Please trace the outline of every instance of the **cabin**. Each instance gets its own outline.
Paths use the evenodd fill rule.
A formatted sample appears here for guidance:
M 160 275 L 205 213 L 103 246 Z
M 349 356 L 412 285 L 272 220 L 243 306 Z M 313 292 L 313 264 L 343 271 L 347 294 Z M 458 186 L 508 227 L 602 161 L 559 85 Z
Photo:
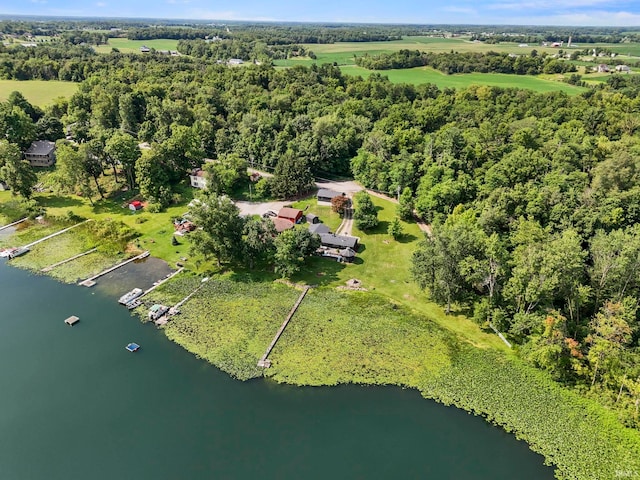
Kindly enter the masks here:
M 327 189 L 319 189 L 317 194 L 317 198 L 318 204 L 330 204 L 333 197 L 340 196 L 345 196 L 346 194 Z
M 356 237 L 346 236 L 329 233 L 320 233 L 321 245 L 323 246 L 331 248 L 343 249 L 348 247 L 355 251 L 357 250 L 358 244 L 359 239 Z
M 194 169 L 190 175 L 190 183 L 192 187 L 202 189 L 206 189 L 206 175 L 204 170 L 200 169 Z
M 294 223 L 290 220 L 277 217 L 269 217 L 274 224 L 277 233 L 281 233 L 286 230 L 292 229 L 294 227 Z
M 348 247 L 339 251 L 342 261 L 348 263 L 352 263 L 354 260 L 356 256 L 356 252 L 352 249 Z
M 317 235 L 325 234 L 329 234 L 330 230 L 328 226 L 324 224 L 320 223 L 316 223 L 314 224 L 310 224 L 309 227 L 309 231 L 313 234 L 319 234 Z
M 130 210 L 134 212 L 142 209 L 143 207 L 143 205 L 141 201 L 135 200 L 135 201 L 130 202 L 128 206 Z
M 33 141 L 31 145 L 24 153 L 25 159 L 34 167 L 49 167 L 55 164 L 55 143 L 45 140 Z
M 277 217 L 283 219 L 287 220 L 295 224 L 300 222 L 302 220 L 303 212 L 302 210 L 292 208 L 288 207 L 282 207 L 278 213 Z
M 320 220 L 318 216 L 312 213 L 307 213 L 305 216 L 307 222 L 311 224 L 316 224 L 320 222 Z

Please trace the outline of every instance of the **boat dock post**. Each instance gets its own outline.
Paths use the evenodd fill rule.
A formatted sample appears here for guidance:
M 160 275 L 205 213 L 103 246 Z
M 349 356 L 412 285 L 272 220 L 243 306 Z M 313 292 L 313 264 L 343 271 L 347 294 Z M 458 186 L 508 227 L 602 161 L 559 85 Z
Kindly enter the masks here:
M 310 288 L 309 286 L 305 286 L 301 294 L 284 321 L 280 327 L 272 341 L 268 347 L 264 354 L 257 363 L 257 367 L 268 368 L 271 366 L 271 362 L 268 357 L 275 345 L 284 331 L 289 322 L 297 310 L 302 301 Z

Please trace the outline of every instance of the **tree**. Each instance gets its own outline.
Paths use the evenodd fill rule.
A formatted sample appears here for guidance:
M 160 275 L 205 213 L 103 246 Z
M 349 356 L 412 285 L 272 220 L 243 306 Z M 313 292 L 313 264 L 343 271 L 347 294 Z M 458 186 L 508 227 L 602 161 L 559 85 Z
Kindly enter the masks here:
M 345 195 L 338 195 L 330 199 L 331 203 L 332 211 L 336 212 L 342 217 L 347 209 L 351 207 L 351 200 Z
M 312 233 L 307 229 L 296 228 L 282 232 L 276 239 L 275 242 L 276 251 L 274 256 L 275 264 L 275 271 L 284 278 L 289 278 L 294 274 L 299 271 L 304 261 L 305 257 L 312 255 L 320 247 L 320 239 L 318 235 Z
M 213 193 L 209 193 L 192 202 L 189 212 L 193 221 L 198 227 L 191 235 L 191 251 L 207 258 L 214 257 L 219 267 L 224 262 L 235 260 L 241 255 L 243 246 L 242 237 L 244 222 L 240 216 L 238 207 L 226 196 L 219 196 Z
M 62 122 L 54 116 L 44 115 L 35 123 L 36 132 L 36 136 L 38 139 L 42 139 L 54 142 L 65 137 Z
M 368 193 L 364 191 L 356 193 L 355 197 L 356 211 L 355 209 L 354 219 L 356 227 L 361 230 L 370 230 L 378 226 L 379 221 L 377 216 L 378 212 Z
M 81 153 L 83 160 L 83 167 L 86 173 L 93 178 L 98 192 L 101 198 L 104 199 L 104 195 L 98 180 L 103 173 L 103 168 L 101 160 L 95 153 L 96 149 L 93 141 L 91 142 L 82 144 L 79 148 L 79 152 Z
M 27 161 L 22 159 L 22 155 L 17 145 L 11 144 L 5 141 L 0 141 L 0 179 L 4 180 L 11 189 L 13 195 L 18 194 L 27 199 L 31 198 L 33 186 L 37 183 L 37 178 L 31 166 Z
M 58 185 L 64 190 L 77 192 L 88 198 L 93 205 L 92 197 L 93 193 L 90 182 L 90 176 L 86 167 L 86 154 L 79 151 L 78 147 L 64 140 L 59 140 L 56 144 L 56 156 L 57 162 L 55 176 Z
M 249 268 L 253 269 L 256 262 L 261 260 L 265 260 L 273 256 L 275 249 L 274 243 L 277 236 L 275 225 L 271 220 L 257 217 L 250 217 L 245 224 L 243 234 L 244 254 L 249 264 Z
M 204 169 L 206 173 L 207 189 L 217 194 L 231 194 L 233 188 L 239 180 L 247 177 L 247 162 L 237 154 L 222 154 L 217 161 L 209 162 L 205 164 Z
M 431 236 L 426 236 L 414 253 L 411 271 L 414 279 L 422 289 L 428 288 L 431 298 L 438 303 L 446 306 L 446 312 L 450 313 L 453 302 L 464 302 L 470 298 L 476 290 L 474 286 L 475 275 L 469 273 L 474 271 L 470 266 L 484 261 L 485 242 L 486 238 L 477 224 L 474 211 L 470 210 L 465 213 L 459 206 L 443 226 L 433 225 Z
M 309 163 L 305 158 L 295 156 L 292 152 L 288 151 L 280 160 L 277 165 L 271 183 L 271 192 L 275 197 L 282 198 L 287 198 L 299 195 L 310 191 L 314 185 L 314 178 L 311 172 Z
M 134 137 L 125 132 L 116 131 L 107 141 L 105 147 L 105 153 L 111 158 L 115 168 L 116 163 L 121 164 L 124 172 L 127 183 L 130 189 L 135 188 L 136 184 L 135 166 L 137 161 L 141 154 L 140 150 Z
M 135 174 L 139 184 L 141 194 L 150 201 L 165 207 L 171 202 L 171 190 L 169 182 L 169 178 L 163 165 L 159 153 L 155 150 L 145 150 L 137 161 L 135 168 Z
M 36 127 L 30 116 L 17 106 L 12 106 L 7 103 L 0 103 L 0 131 L 9 142 L 17 145 L 22 150 L 27 149 L 36 138 Z
M 410 220 L 413 216 L 413 193 L 409 187 L 405 187 L 402 192 L 399 199 L 399 203 L 397 208 L 397 212 L 399 216 L 402 220 Z
M 389 224 L 388 230 L 388 234 L 392 236 L 395 240 L 397 240 L 403 236 L 403 228 L 398 217 L 395 217 L 393 221 Z

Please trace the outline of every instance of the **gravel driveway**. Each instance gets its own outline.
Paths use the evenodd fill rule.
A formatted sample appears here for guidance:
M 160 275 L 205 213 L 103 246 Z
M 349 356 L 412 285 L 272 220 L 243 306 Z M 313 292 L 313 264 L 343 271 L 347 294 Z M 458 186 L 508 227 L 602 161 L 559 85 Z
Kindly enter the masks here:
M 238 201 L 234 203 L 240 210 L 240 216 L 261 215 L 267 211 L 272 210 L 277 213 L 280 209 L 287 205 L 291 205 L 292 201 L 282 201 L 262 202 L 258 202 Z

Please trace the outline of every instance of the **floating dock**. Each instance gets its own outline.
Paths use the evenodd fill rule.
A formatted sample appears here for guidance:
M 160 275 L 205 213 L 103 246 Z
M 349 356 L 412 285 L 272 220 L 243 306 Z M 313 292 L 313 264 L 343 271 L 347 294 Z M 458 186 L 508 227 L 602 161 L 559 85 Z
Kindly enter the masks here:
M 149 256 L 149 252 L 146 251 L 141 254 L 135 257 L 131 258 L 116 265 L 110 268 L 79 283 L 80 287 L 81 286 L 91 287 L 97 284 L 95 280 L 131 262 L 145 258 Z
M 127 351 L 131 352 L 135 352 L 139 350 L 141 346 L 136 343 L 130 343 L 125 347 Z
M 75 316 L 71 316 L 64 320 L 67 325 L 72 326 L 79 322 L 79 317 Z
M 268 357 L 275 345 L 284 331 L 289 322 L 297 310 L 302 301 L 306 295 L 310 287 L 309 286 L 305 286 L 301 294 L 286 318 L 277 332 L 274 338 L 271 343 L 267 348 L 264 354 L 257 363 L 257 366 L 263 368 L 268 368 L 271 366 L 271 362 Z

